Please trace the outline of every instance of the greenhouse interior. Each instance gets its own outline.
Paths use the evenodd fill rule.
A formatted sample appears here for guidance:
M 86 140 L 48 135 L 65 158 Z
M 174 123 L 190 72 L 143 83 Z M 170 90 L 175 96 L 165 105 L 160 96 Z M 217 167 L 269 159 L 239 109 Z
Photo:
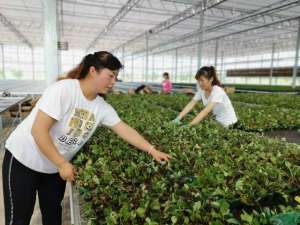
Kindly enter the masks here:
M 0 194 L 0 225 L 252 225 L 300 225 L 300 0 L 44 0 L 0 0 L 0 161 L 1 165 Z

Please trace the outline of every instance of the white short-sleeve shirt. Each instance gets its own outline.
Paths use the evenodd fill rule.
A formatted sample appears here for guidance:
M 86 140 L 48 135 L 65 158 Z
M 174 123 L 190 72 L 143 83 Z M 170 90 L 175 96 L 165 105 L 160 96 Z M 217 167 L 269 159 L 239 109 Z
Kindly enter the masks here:
M 227 127 L 237 122 L 237 117 L 231 102 L 228 96 L 222 88 L 216 85 L 214 85 L 212 89 L 212 91 L 209 97 L 207 98 L 206 99 L 205 92 L 201 89 L 199 89 L 196 93 L 193 98 L 194 100 L 198 101 L 202 100 L 202 101 L 205 107 L 209 102 L 214 102 L 216 103 L 214 107 L 213 108 L 213 113 L 216 118 L 216 120 L 220 123 L 225 127 Z
M 7 140 L 5 146 L 17 160 L 29 168 L 36 171 L 46 173 L 56 173 L 57 169 L 53 163 L 40 151 L 31 133 L 32 126 L 39 109 L 57 121 L 50 131 L 50 135 L 54 144 L 66 160 L 70 160 L 91 136 L 97 127 L 102 124 L 110 127 L 116 125 L 120 120 L 115 110 L 102 98 L 98 96 L 92 101 L 85 98 L 80 86 L 79 80 L 75 79 L 65 79 L 57 82 L 51 85 L 46 89 L 41 98 L 28 116 L 12 133 Z

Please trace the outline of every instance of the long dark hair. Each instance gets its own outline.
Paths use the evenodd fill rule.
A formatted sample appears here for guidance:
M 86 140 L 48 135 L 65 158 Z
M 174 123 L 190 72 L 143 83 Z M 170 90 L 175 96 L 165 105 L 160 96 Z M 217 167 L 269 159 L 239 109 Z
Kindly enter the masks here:
M 73 69 L 67 73 L 67 77 L 65 78 L 78 79 L 82 79 L 86 77 L 88 75 L 90 67 L 93 66 L 98 71 L 105 68 L 112 70 L 118 70 L 122 68 L 123 66 L 119 60 L 115 56 L 110 53 L 106 51 L 98 51 L 100 52 L 96 52 L 93 54 L 89 54 L 85 56 L 82 60 L 79 65 L 78 65 Z
M 92 66 L 98 71 L 105 68 L 112 70 L 118 70 L 122 68 L 123 68 L 123 66 L 119 60 L 112 54 L 106 51 L 101 51 L 97 52 L 93 53 L 95 54 L 90 54 L 86 55 L 78 65 L 66 74 L 66 77 L 62 77 L 58 78 L 58 80 L 67 79 L 79 79 L 79 80 L 84 78 L 88 75 L 90 67 Z M 104 94 L 99 93 L 98 95 L 106 99 L 106 95 Z
M 212 66 L 208 67 L 210 66 L 203 66 L 205 67 L 201 67 L 197 72 L 194 79 L 199 80 L 200 77 L 203 76 L 207 79 L 209 79 L 209 80 L 213 78 L 212 85 L 215 86 L 213 85 L 221 86 L 221 83 L 218 78 L 217 75 L 215 68 Z

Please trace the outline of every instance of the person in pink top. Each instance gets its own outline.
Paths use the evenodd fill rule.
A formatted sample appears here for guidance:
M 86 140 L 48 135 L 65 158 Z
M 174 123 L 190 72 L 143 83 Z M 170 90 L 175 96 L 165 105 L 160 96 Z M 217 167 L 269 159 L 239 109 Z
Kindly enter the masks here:
M 164 81 L 162 83 L 162 92 L 163 94 L 167 94 L 171 93 L 172 89 L 172 84 L 170 80 L 170 77 L 168 72 L 164 72 L 163 75 Z

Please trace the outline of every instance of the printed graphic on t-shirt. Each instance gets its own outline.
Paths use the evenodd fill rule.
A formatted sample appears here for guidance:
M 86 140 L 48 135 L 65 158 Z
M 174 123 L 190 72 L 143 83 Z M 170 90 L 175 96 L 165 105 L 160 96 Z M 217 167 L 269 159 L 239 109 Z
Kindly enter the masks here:
M 62 135 L 58 138 L 60 144 L 71 146 L 79 146 L 88 138 L 94 127 L 96 123 L 95 117 L 93 113 L 85 109 L 77 108 L 76 107 L 74 113 L 71 117 L 68 124 L 69 129 L 67 133 Z

